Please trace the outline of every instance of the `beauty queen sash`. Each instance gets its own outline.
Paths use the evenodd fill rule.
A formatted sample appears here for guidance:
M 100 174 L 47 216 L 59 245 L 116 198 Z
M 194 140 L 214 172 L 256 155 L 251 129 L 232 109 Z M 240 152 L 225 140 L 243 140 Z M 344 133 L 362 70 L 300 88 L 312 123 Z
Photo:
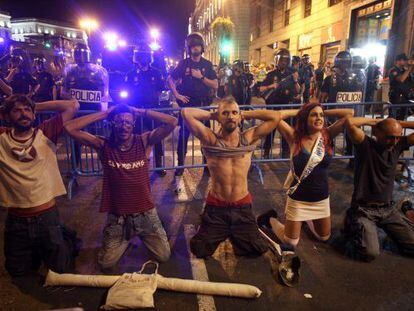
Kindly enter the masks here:
M 309 159 L 305 167 L 302 172 L 301 176 L 299 178 L 295 173 L 293 163 L 293 153 L 291 153 L 290 160 L 290 169 L 286 179 L 284 183 L 284 189 L 287 190 L 287 194 L 290 195 L 294 193 L 303 180 L 309 176 L 313 170 L 323 159 L 325 155 L 324 138 L 320 133 L 314 145 Z M 294 180 L 298 182 L 293 186 L 291 186 Z

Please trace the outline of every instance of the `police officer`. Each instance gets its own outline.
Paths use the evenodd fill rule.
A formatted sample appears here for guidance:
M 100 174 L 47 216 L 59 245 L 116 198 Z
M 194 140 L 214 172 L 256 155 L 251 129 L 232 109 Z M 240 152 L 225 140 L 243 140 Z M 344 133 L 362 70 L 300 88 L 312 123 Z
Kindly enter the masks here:
M 153 55 L 149 47 L 145 45 L 143 45 L 133 50 L 133 62 L 135 67 L 132 71 L 128 72 L 125 78 L 125 82 L 129 91 L 130 91 L 131 99 L 130 105 L 134 106 L 138 108 L 149 109 L 159 108 L 159 98 L 160 94 L 164 88 L 164 83 L 160 71 L 152 67 Z M 143 118 L 143 123 L 139 122 L 136 122 L 136 132 L 141 133 L 146 130 L 152 130 L 160 125 L 147 118 Z M 163 153 L 162 144 L 160 142 L 154 146 L 155 167 L 162 167 L 162 159 Z M 155 172 L 161 176 L 166 176 L 166 170 L 158 170 Z
M 294 103 L 294 98 L 300 93 L 301 87 L 299 81 L 299 75 L 298 71 L 290 67 L 291 57 L 290 52 L 286 49 L 282 48 L 275 54 L 275 61 L 276 65 L 275 69 L 268 73 L 266 78 L 260 87 L 260 91 L 265 99 L 267 105 L 286 105 Z M 269 158 L 275 130 L 274 132 L 267 136 L 264 145 L 264 157 Z M 289 147 L 286 141 L 282 138 L 282 157 L 289 157 Z
M 251 104 L 251 102 L 253 94 L 253 90 L 252 90 L 254 83 L 254 77 L 252 73 L 250 71 L 250 65 L 248 62 L 244 62 L 244 74 L 246 77 L 248 85 L 247 104 Z
M 91 62 L 91 55 L 88 45 L 81 43 L 77 43 L 73 51 L 74 64 L 69 64 L 65 69 L 63 84 L 64 88 L 62 95 L 77 99 L 80 104 L 80 110 L 94 110 L 98 111 L 107 109 L 109 94 L 109 87 L 108 74 L 105 68 Z
M 41 102 L 48 101 L 56 99 L 56 89 L 54 81 L 52 74 L 46 71 L 45 68 L 46 59 L 42 56 L 38 56 L 40 57 L 35 58 L 33 64 L 36 70 L 33 75 L 33 76 L 37 82 L 37 85 L 34 92 L 32 99 L 36 102 Z
M 323 83 L 325 71 L 325 67 L 322 61 L 321 60 L 318 64 L 318 68 L 315 71 L 315 77 L 316 93 L 316 97 L 319 98 L 321 89 Z
M 321 89 L 320 102 L 337 103 L 361 103 L 363 99 L 363 85 L 358 79 L 357 75 L 353 74 L 352 69 L 352 62 L 353 60 L 351 54 L 347 51 L 341 51 L 335 56 L 334 63 L 334 70 L 332 74 L 325 78 Z M 353 146 L 347 134 L 346 137 L 346 154 L 351 156 Z M 348 167 L 353 168 L 353 161 L 351 160 Z
M 181 61 L 178 65 L 168 77 L 168 83 L 180 107 L 184 107 L 193 106 L 193 107 L 208 106 L 212 103 L 212 95 L 217 91 L 218 85 L 217 76 L 214 70 L 211 62 L 202 57 L 204 50 L 204 41 L 202 36 L 198 33 L 192 33 L 187 36 L 186 41 L 187 53 L 189 57 Z M 187 151 L 187 144 L 190 133 L 181 118 L 180 122 L 181 126 L 178 144 L 178 166 L 184 165 Z M 180 177 L 183 173 L 183 169 L 177 169 L 175 175 Z
M 381 76 L 381 72 L 380 68 L 376 63 L 376 57 L 374 56 L 369 58 L 369 64 L 367 68 L 366 69 L 366 85 L 365 102 L 372 102 L 374 101 L 374 97 L 375 91 L 379 89 L 379 80 Z
M 314 70 L 312 65 L 310 61 L 310 55 L 308 54 L 303 54 L 301 61 L 301 64 L 299 72 L 302 80 L 303 82 L 303 102 L 305 103 L 309 102 L 310 96 L 311 83 L 314 76 Z
M 247 77 L 244 73 L 244 65 L 241 60 L 237 60 L 233 62 L 232 74 L 229 79 L 227 87 L 227 95 L 233 96 L 238 104 L 239 105 L 248 105 L 248 91 L 250 87 L 249 82 Z
M 409 61 L 409 60 L 405 53 L 403 53 L 396 56 L 395 62 L 395 66 L 392 67 L 389 72 L 390 87 L 389 98 L 391 104 L 404 104 L 409 103 L 410 96 L 410 92 L 414 89 L 414 80 L 413 75 L 414 61 Z M 396 119 L 400 120 L 404 120 L 407 114 L 407 107 L 401 107 L 399 108 L 395 108 L 392 112 Z
M 9 84 L 12 89 L 12 94 L 24 94 L 30 97 L 32 96 L 36 86 L 37 86 L 37 81 L 33 77 L 26 69 L 23 63 L 24 61 L 22 56 L 18 55 L 12 54 L 10 60 L 10 67 L 8 75 L 5 79 Z

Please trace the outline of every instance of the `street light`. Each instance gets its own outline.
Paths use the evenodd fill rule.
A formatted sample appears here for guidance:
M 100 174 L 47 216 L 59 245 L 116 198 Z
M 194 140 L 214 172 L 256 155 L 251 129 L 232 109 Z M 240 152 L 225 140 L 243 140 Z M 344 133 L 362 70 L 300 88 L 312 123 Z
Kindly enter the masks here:
M 85 18 L 81 20 L 80 21 L 79 23 L 81 28 L 86 30 L 88 32 L 88 36 L 90 36 L 91 31 L 92 31 L 98 28 L 99 26 L 98 22 L 94 19 L 89 18 Z
M 150 31 L 151 37 L 156 41 L 158 38 L 160 34 L 158 29 L 154 28 L 153 27 Z

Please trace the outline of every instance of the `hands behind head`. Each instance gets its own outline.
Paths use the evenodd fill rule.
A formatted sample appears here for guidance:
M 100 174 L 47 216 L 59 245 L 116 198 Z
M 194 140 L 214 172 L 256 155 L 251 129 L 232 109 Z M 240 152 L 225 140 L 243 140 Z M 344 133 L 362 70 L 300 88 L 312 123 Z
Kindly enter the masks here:
M 209 113 L 211 114 L 210 116 L 210 120 L 213 121 L 218 121 L 218 118 L 219 114 L 217 109 L 216 111 Z

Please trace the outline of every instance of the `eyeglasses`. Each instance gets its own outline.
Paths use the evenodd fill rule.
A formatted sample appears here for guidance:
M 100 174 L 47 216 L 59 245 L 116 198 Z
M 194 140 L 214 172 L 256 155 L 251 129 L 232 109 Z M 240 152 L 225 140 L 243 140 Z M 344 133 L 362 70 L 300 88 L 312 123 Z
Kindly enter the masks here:
M 120 128 L 121 127 L 125 124 L 126 127 L 133 127 L 134 123 L 134 122 L 129 121 L 125 120 L 115 120 L 117 121 L 112 121 L 113 126 Z

